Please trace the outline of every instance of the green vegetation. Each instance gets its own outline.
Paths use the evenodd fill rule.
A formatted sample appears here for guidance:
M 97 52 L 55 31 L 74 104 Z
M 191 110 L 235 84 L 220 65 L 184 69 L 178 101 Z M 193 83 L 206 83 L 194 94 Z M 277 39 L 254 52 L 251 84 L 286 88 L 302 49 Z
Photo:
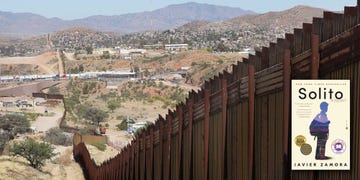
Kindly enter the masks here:
M 54 57 L 50 59 L 51 60 L 46 63 L 49 64 L 51 64 L 49 65 L 54 64 L 58 62 L 58 59 L 55 57 Z
M 61 145 L 68 146 L 72 144 L 72 140 L 69 136 L 65 135 L 63 131 L 59 128 L 52 128 L 48 130 L 43 138 L 44 141 L 49 143 L 57 145 Z
M 43 142 L 36 142 L 36 141 L 32 139 L 28 139 L 24 141 L 19 143 L 16 142 L 10 147 L 9 152 L 14 156 L 20 156 L 24 158 L 29 162 L 32 167 L 36 168 L 40 168 L 44 165 L 45 161 L 55 156 L 54 149 L 50 144 Z
M 97 108 L 91 107 L 89 108 L 87 108 L 84 113 L 83 117 L 88 120 L 89 120 L 94 123 L 97 123 L 99 126 L 100 122 L 101 122 L 105 121 L 105 120 L 108 116 L 108 114 L 102 110 Z
M 136 101 L 150 104 L 158 101 L 163 103 L 162 108 L 164 109 L 171 108 L 175 108 L 177 104 L 185 100 L 187 92 L 178 87 L 173 87 L 165 85 L 163 82 L 156 83 L 155 81 L 141 82 L 128 82 L 122 85 L 120 89 L 113 91 L 115 90 L 100 90 L 103 86 L 102 82 L 96 81 L 82 81 L 72 79 L 67 86 L 69 90 L 65 99 L 65 105 L 67 112 L 66 121 L 71 120 L 82 127 L 86 127 L 90 124 L 99 125 L 112 114 L 111 119 L 116 116 L 117 109 L 123 106 L 128 101 Z M 90 134 L 94 133 L 94 129 L 89 127 L 81 130 L 83 134 Z M 118 129 L 127 129 L 126 123 L 125 125 L 118 125 Z M 94 100 L 92 93 L 102 92 L 96 95 Z M 143 117 L 144 113 L 139 112 L 138 117 Z M 124 117 L 117 118 L 122 121 Z
M 202 84 L 206 83 L 204 82 L 206 81 L 213 77 L 218 73 L 220 72 L 217 71 L 212 69 L 211 71 L 210 71 L 206 74 L 200 78 L 201 85 Z
M 83 128 L 79 130 L 79 133 L 82 135 L 93 135 L 95 132 L 97 127 L 94 125 L 88 125 L 90 124 L 87 125 Z
M 203 61 L 202 60 L 199 64 L 200 71 L 201 70 L 203 70 L 211 66 L 211 65 Z
M 217 60 L 218 65 L 219 64 L 223 64 L 224 62 L 224 60 L 220 59 L 221 60 Z
M 125 119 L 126 121 L 127 118 L 125 116 L 121 115 L 119 116 L 117 116 L 116 119 L 119 120 L 124 120 Z
M 116 92 L 111 92 L 104 94 L 100 94 L 100 96 L 98 98 L 102 99 L 105 103 L 106 102 L 113 98 L 117 98 L 118 97 Z
M 168 58 L 169 55 L 164 55 L 162 56 L 158 56 L 154 57 L 147 61 L 146 60 L 147 63 L 154 62 L 159 62 L 163 61 Z
M 67 68 L 67 72 L 70 73 L 74 74 L 84 72 L 84 67 L 81 63 L 80 65 L 77 65 L 71 68 L 69 68 L 71 67 Z
M 127 130 L 128 124 L 126 119 L 123 119 L 121 123 L 115 126 L 119 129 L 117 130 Z
M 69 90 L 67 95 L 64 99 L 65 107 L 67 114 L 66 119 L 69 120 L 76 122 L 83 117 L 85 110 L 86 109 L 92 106 L 93 102 L 88 102 L 87 103 L 86 98 L 88 98 L 88 94 L 95 93 L 93 92 L 99 91 L 97 90 L 103 87 L 103 86 L 102 82 L 94 81 L 83 81 L 71 79 L 67 85 L 67 89 Z
M 75 107 L 76 106 L 79 104 L 80 104 L 80 94 L 78 94 L 76 93 L 69 97 L 65 97 L 64 100 L 65 108 L 68 113 L 72 114 Z
M 142 131 L 146 130 L 152 123 L 148 122 L 146 122 L 145 126 L 142 127 L 137 129 L 134 134 L 134 136 L 139 136 L 140 135 Z
M 90 145 L 97 147 L 96 148 L 101 151 L 105 151 L 106 149 L 106 144 L 102 143 L 95 143 L 93 144 Z
M 89 94 L 89 93 L 94 91 L 95 90 L 97 86 L 97 82 L 88 82 L 90 83 L 86 82 L 83 82 L 82 87 L 82 94 Z
M 10 138 L 9 134 L 7 133 L 2 133 L 0 136 L 0 154 L 3 152 L 6 145 L 6 144 Z
M 101 59 L 110 59 L 110 52 L 108 51 L 103 51 L 103 54 L 101 55 Z
M 48 91 L 48 94 L 59 94 L 60 93 L 60 89 L 58 87 L 52 86 L 51 86 Z
M 31 121 L 34 121 L 40 116 L 42 115 L 39 113 L 25 112 L 23 112 L 26 118 Z
M 91 46 L 87 46 L 85 49 L 87 54 L 93 54 L 93 48 Z
M 19 133 L 24 133 L 29 131 L 30 124 L 26 117 L 27 116 L 15 114 L 5 114 L 7 115 L 0 116 L 0 129 L 1 129 L 7 132 L 12 136 L 14 136 Z
M 230 48 L 226 46 L 223 42 L 219 42 L 221 43 L 218 43 L 216 47 L 215 46 L 214 51 L 222 52 L 226 52 L 230 51 Z
M 114 112 L 115 109 L 120 107 L 121 106 L 120 101 L 119 101 L 115 99 L 116 100 L 111 100 L 107 102 L 107 107 L 112 111 L 110 112 Z

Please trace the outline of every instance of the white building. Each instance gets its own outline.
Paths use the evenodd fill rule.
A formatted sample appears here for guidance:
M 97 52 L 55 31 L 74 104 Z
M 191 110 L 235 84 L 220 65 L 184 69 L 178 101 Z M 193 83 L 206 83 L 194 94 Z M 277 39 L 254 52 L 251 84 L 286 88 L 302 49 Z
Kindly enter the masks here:
M 165 44 L 165 50 L 173 51 L 188 50 L 188 44 Z

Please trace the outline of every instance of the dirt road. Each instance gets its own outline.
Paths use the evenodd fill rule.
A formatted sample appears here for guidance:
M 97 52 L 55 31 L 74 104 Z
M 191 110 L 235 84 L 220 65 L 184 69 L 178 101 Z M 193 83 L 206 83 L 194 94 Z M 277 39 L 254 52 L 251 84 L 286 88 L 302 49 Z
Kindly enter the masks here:
M 35 110 L 39 113 L 44 113 L 46 109 L 48 112 L 49 113 L 45 113 L 44 116 L 42 116 L 38 117 L 36 121 L 31 124 L 31 126 L 36 128 L 36 130 L 45 132 L 51 128 L 55 127 L 59 127 L 60 122 L 63 115 L 64 110 L 60 108 L 48 108 L 44 106 L 40 106 Z
M 56 54 L 56 56 L 58 60 L 59 74 L 65 74 L 65 71 L 63 65 L 63 60 L 60 55 L 60 51 L 58 50 Z

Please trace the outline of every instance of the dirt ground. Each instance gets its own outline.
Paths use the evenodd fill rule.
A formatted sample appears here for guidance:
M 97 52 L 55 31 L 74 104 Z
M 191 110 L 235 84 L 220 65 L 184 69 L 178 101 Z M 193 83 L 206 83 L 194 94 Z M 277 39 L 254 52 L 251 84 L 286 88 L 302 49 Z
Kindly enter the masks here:
M 1 96 L 0 101 L 10 102 L 14 102 L 17 100 L 27 101 L 28 103 L 33 105 L 33 107 L 29 107 L 25 108 L 15 106 L 11 107 L 6 107 L 0 106 L 0 111 L 3 112 L 22 112 L 20 111 L 26 112 L 37 113 L 42 114 L 34 121 L 30 121 L 31 127 L 32 127 L 36 129 L 37 131 L 44 132 L 54 127 L 59 127 L 60 122 L 64 112 L 64 105 L 61 103 L 54 107 L 47 105 L 36 105 L 38 101 L 39 102 L 45 102 L 46 100 L 39 98 L 34 99 L 30 97 L 24 96 L 21 97 L 2 97 Z M 44 113 L 46 109 L 47 113 Z
M 163 103 L 157 101 L 150 103 L 139 101 L 129 101 L 121 103 L 121 108 L 115 109 L 106 122 L 102 125 L 109 124 L 105 135 L 108 136 L 109 142 L 114 148 L 107 146 L 106 151 L 99 151 L 96 147 L 89 145 L 87 146 L 95 162 L 98 164 L 108 159 L 116 156 L 121 148 L 125 146 L 132 140 L 132 136 L 125 131 L 119 131 L 116 126 L 122 122 L 116 116 L 128 117 L 136 122 L 144 122 L 146 121 L 154 123 L 158 118 L 159 114 L 164 117 L 169 110 L 162 107 Z M 56 147 L 57 152 L 61 152 L 61 154 L 57 159 L 50 161 L 45 166 L 42 171 L 38 171 L 31 168 L 24 162 L 19 160 L 15 160 L 9 157 L 0 157 L 0 180 L 4 177 L 6 179 L 14 177 L 17 179 L 26 179 L 26 177 L 30 177 L 34 179 L 83 179 L 82 171 L 79 165 L 73 160 L 71 151 L 73 147 Z M 56 107 L 35 106 L 26 110 L 27 111 L 45 114 L 31 123 L 39 131 L 45 131 L 53 127 L 57 126 L 64 110 L 62 104 Z M 58 59 L 56 52 L 52 52 L 33 57 L 0 58 L 0 64 L 22 64 L 26 63 L 39 65 L 44 73 L 58 73 L 55 68 L 57 63 L 52 64 L 48 62 L 53 58 Z M 189 52 L 181 62 L 177 60 L 170 61 L 163 64 L 167 67 L 171 67 L 177 70 L 184 66 L 191 66 L 191 62 L 202 61 L 215 61 L 220 58 L 207 52 Z M 117 62 L 112 64 L 114 68 L 119 68 L 125 66 L 129 66 L 128 62 Z M 89 102 L 93 102 L 98 107 L 106 107 L 106 103 L 97 103 L 95 96 L 90 98 Z M 66 54 L 69 60 L 68 64 L 78 62 L 73 59 L 71 53 Z M 20 109 L 16 107 L 4 109 L 0 107 L 0 111 L 14 111 Z M 188 90 L 194 87 L 185 84 L 181 87 Z M 157 65 L 149 63 L 149 67 L 156 69 Z M 17 97 L 11 97 L 15 100 L 20 99 Z M 30 98 L 27 102 L 34 102 Z M 104 64 L 102 61 L 98 61 L 99 64 Z M 99 65 L 98 64 L 89 64 L 93 66 Z M 167 83 L 165 85 L 173 85 Z M 9 170 L 9 166 L 13 171 Z M 46 115 L 45 110 L 48 110 Z
M 35 112 L 39 113 L 43 113 L 45 114 L 44 115 L 37 118 L 35 122 L 31 123 L 31 126 L 35 128 L 36 128 L 37 131 L 41 131 L 44 132 L 54 127 L 59 127 L 62 116 L 63 116 L 64 110 L 65 109 L 60 106 L 58 107 L 54 107 L 38 106 L 40 107 L 35 107 Z M 48 112 L 49 113 L 44 113 L 46 109 Z
M 51 63 L 52 58 L 53 59 L 57 59 L 57 53 L 55 52 L 49 52 L 37 56 L 31 57 L 10 57 L 0 58 L 0 66 L 1 64 L 10 65 L 16 65 L 25 64 L 36 65 L 40 67 L 40 73 L 43 74 L 57 74 L 58 72 L 58 68 L 56 68 L 58 64 L 58 60 L 53 63 Z
M 119 155 L 119 151 L 115 149 L 110 146 L 106 145 L 106 149 L 103 151 L 98 150 L 95 146 L 90 145 L 86 145 L 87 148 L 92 158 L 96 164 L 96 165 L 100 165 L 107 160 L 110 159 L 114 158 L 118 153 Z
M 43 180 L 52 179 L 58 180 L 69 179 L 84 179 L 82 170 L 78 163 L 75 162 L 72 155 L 72 146 L 55 146 L 55 153 L 59 153 L 56 157 L 48 161 L 40 171 L 29 166 L 28 162 L 20 157 L 0 156 L 0 180 L 4 179 L 45 179 Z M 51 106 L 45 103 L 47 100 L 40 98 L 35 98 L 24 96 L 19 97 L 1 97 L 0 101 L 10 102 L 14 102 L 17 100 L 26 101 L 34 107 L 22 108 L 14 106 L 12 107 L 6 107 L 0 106 L 0 110 L 2 113 L 17 112 L 24 112 L 39 113 L 40 115 L 35 121 L 31 121 L 31 126 L 36 128 L 37 131 L 44 132 L 53 127 L 58 127 L 64 111 L 64 105 L 60 101 L 56 106 Z M 36 137 L 41 136 L 41 133 L 36 133 L 28 136 Z M 44 113 L 46 109 L 48 113 Z
M 72 146 L 67 147 L 62 147 L 62 153 L 58 156 L 52 160 L 48 160 L 45 165 L 40 171 L 31 167 L 26 160 L 20 157 L 4 156 L 0 156 L 0 180 L 17 179 L 42 180 L 62 180 L 66 179 L 73 180 L 83 180 L 84 178 L 82 170 L 79 164 L 74 161 L 72 157 Z

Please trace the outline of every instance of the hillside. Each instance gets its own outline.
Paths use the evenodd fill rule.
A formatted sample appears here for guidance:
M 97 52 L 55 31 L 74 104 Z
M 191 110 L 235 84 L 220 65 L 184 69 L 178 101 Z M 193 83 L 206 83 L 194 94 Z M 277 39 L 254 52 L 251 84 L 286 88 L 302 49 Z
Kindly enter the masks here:
M 266 13 L 257 15 L 249 15 L 237 17 L 227 20 L 214 22 L 202 21 L 195 21 L 186 24 L 178 28 L 164 31 L 128 34 L 121 37 L 121 42 L 133 46 L 138 46 L 142 44 L 173 43 L 187 43 L 194 49 L 206 48 L 215 51 L 240 51 L 245 48 L 254 47 L 268 46 L 269 42 L 275 42 L 277 38 L 283 38 L 286 33 L 292 33 L 294 28 L 301 28 L 303 22 L 311 22 L 313 17 L 322 17 L 323 9 L 309 7 L 307 6 L 296 6 L 296 7 L 283 11 Z
M 255 15 L 246 15 L 221 21 L 214 22 L 203 20 L 196 20 L 185 24 L 175 29 L 170 29 L 162 31 L 152 31 L 123 34 L 123 35 L 111 32 L 105 32 L 99 31 L 82 26 L 74 27 L 52 33 L 48 35 L 37 36 L 29 39 L 24 40 L 11 38 L 0 38 L 5 40 L 0 43 L 0 56 L 24 56 L 33 54 L 36 55 L 46 51 L 50 48 L 63 49 L 72 51 L 76 49 L 84 50 L 88 47 L 96 48 L 122 46 L 127 47 L 143 48 L 143 45 L 155 44 L 182 43 L 188 43 L 191 49 L 200 49 L 205 48 L 212 51 L 240 51 L 245 48 L 267 46 L 269 42 L 274 42 L 278 38 L 283 38 L 285 33 L 292 33 L 294 28 L 300 28 L 304 22 L 311 22 L 313 17 L 322 17 L 323 9 L 314 8 L 306 6 L 298 6 L 284 11 L 266 13 Z
M 233 30 L 242 30 L 242 27 L 250 26 L 255 26 L 259 28 L 272 29 L 282 30 L 289 31 L 296 27 L 301 28 L 303 22 L 312 22 L 312 17 L 322 17 L 324 9 L 315 8 L 307 6 L 297 6 L 290 9 L 284 11 L 274 12 L 270 12 L 262 14 L 254 15 L 250 15 L 242 16 L 230 19 L 223 22 L 218 22 L 207 24 L 199 28 L 199 31 L 203 31 L 211 29 L 214 29 L 218 31 L 225 31 L 230 29 Z
M 63 49 L 83 49 L 87 47 L 108 47 L 115 46 L 120 43 L 119 42 L 119 35 L 114 33 L 108 32 L 101 32 L 91 29 L 84 27 L 74 27 L 68 29 L 51 33 L 49 38 L 51 42 L 53 47 Z
M 194 3 L 185 3 L 181 4 L 172 5 L 152 11 L 118 15 L 108 16 L 96 15 L 82 19 L 68 20 L 64 20 L 57 18 L 47 18 L 36 14 L 28 13 L 22 13 L 0 12 L 0 35 L 5 36 L 28 36 L 44 34 L 53 32 L 76 26 L 82 26 L 100 31 L 108 31 L 120 33 L 126 33 L 150 30 L 162 30 L 175 28 L 187 23 L 198 20 L 204 20 L 212 22 L 223 20 L 247 14 L 254 14 L 254 12 L 242 10 L 243 9 L 206 4 Z
M 306 6 L 296 6 L 296 7 L 283 11 L 266 13 L 262 14 L 241 16 L 227 20 L 210 23 L 201 23 L 187 24 L 177 29 L 172 35 L 174 39 L 184 39 L 191 40 L 192 47 L 204 48 L 208 46 L 216 49 L 219 44 L 222 44 L 229 49 L 235 49 L 239 50 L 246 47 L 256 47 L 267 46 L 269 42 L 275 42 L 277 38 L 284 37 L 285 33 L 292 33 L 294 28 L 301 28 L 303 22 L 312 22 L 312 17 L 322 17 L 324 9 L 315 8 Z M 169 36 L 165 32 L 158 36 Z

